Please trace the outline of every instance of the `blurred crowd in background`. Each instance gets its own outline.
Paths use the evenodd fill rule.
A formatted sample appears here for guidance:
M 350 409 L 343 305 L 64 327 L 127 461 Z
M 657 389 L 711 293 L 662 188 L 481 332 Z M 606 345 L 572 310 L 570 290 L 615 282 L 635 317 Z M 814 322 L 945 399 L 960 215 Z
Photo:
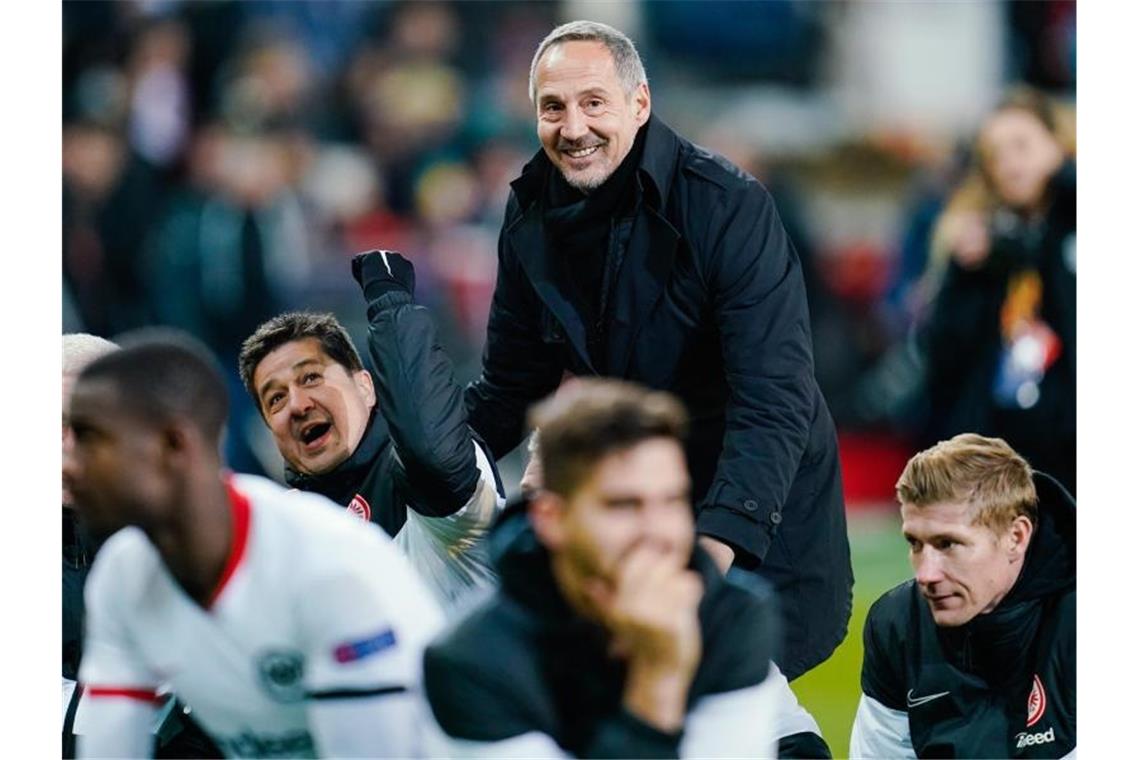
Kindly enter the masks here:
M 635 39 L 647 65 L 655 113 L 692 140 L 719 152 L 766 183 L 804 264 L 814 331 L 817 376 L 839 427 L 849 503 L 890 501 L 901 464 L 918 448 L 976 421 L 953 395 L 968 378 L 941 374 L 943 389 L 929 377 L 932 364 L 954 369 L 989 339 L 967 334 L 930 348 L 939 323 L 940 293 L 950 263 L 971 269 L 965 239 L 1008 228 L 978 185 L 976 138 L 987 116 L 1014 85 L 1031 85 L 1058 105 L 1049 127 L 1070 163 L 1075 158 L 1076 2 L 871 3 L 841 2 L 359 2 L 351 0 L 64 2 L 63 6 L 63 329 L 107 336 L 150 323 L 183 327 L 207 342 L 232 373 L 234 409 L 226 455 L 234 470 L 280 476 L 280 459 L 236 376 L 239 343 L 262 321 L 288 308 L 332 310 L 358 339 L 366 329 L 363 301 L 348 269 L 351 254 L 376 247 L 400 250 L 417 266 L 417 299 L 431 309 L 462 383 L 477 375 L 496 268 L 496 241 L 511 180 L 538 147 L 526 84 L 530 59 L 539 41 L 560 22 L 581 17 L 612 23 Z M 1049 399 L 1051 359 L 1003 391 L 1015 411 L 1047 406 L 1049 431 L 1071 412 L 1075 447 L 1075 367 L 1071 398 Z M 969 206 L 982 229 L 955 229 L 945 212 Z M 1075 362 L 1075 338 L 1048 313 L 1067 362 Z

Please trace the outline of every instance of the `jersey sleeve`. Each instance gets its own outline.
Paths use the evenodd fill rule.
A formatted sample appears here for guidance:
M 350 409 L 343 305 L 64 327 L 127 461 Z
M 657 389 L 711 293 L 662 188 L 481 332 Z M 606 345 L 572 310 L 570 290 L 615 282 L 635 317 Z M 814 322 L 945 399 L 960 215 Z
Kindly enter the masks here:
M 442 616 L 429 597 L 417 601 L 416 605 L 400 607 L 395 603 L 408 588 L 397 591 L 384 586 L 415 586 L 423 596 L 428 593 L 411 578 L 370 576 L 361 565 L 350 564 L 307 585 L 300 607 L 307 711 L 314 740 L 321 756 L 417 756 L 420 717 L 416 699 L 421 687 L 420 662 L 427 632 L 442 626 Z M 418 620 L 401 622 L 396 616 L 415 614 Z
M 153 753 L 153 738 L 151 732 L 158 704 L 157 691 L 160 679 L 138 656 L 130 637 L 128 624 L 117 593 L 121 584 L 115 583 L 116 546 L 107 546 L 93 567 L 85 588 L 86 626 L 84 653 L 79 676 L 85 692 L 77 710 L 74 727 L 77 737 L 77 754 L 81 757 L 150 757 Z
M 481 447 L 472 441 L 480 474 L 476 487 L 468 501 L 458 511 L 443 517 L 428 517 L 409 508 L 407 521 L 396 541 L 422 578 L 426 579 L 446 605 L 455 602 L 473 589 L 491 585 L 496 577 L 486 552 L 486 536 L 491 523 L 502 508 L 502 500 L 496 488 L 496 481 L 492 465 Z
M 854 760 L 866 758 L 916 758 L 910 737 L 908 716 L 905 711 L 888 708 L 873 698 L 863 694 L 859 702 L 851 735 L 849 756 Z
M 892 625 L 895 609 L 905 598 L 909 587 L 905 586 L 891 590 L 872 605 L 864 625 L 863 635 L 864 653 L 861 674 L 862 693 L 873 698 L 879 703 L 893 710 L 905 710 L 905 677 L 901 660 L 904 643 Z
M 777 740 L 776 719 L 783 696 L 778 679 L 770 677 L 756 685 L 732 691 L 709 695 L 701 699 L 686 719 L 679 753 L 680 757 L 775 757 Z

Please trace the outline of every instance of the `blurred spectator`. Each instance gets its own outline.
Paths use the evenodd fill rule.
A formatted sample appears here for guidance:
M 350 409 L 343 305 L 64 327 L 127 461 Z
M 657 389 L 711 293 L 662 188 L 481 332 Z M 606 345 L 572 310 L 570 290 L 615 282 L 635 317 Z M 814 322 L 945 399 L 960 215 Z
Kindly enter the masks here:
M 153 166 L 168 167 L 180 158 L 188 140 L 190 128 L 190 92 L 186 69 L 189 52 L 189 41 L 185 27 L 176 20 L 159 21 L 141 33 L 128 63 L 130 95 L 129 134 L 132 147 Z
M 945 266 L 938 295 L 925 331 L 931 413 L 929 438 L 936 441 L 967 430 L 1004 438 L 1036 468 L 1056 475 L 1069 490 L 1076 493 L 1076 202 L 1075 140 L 1069 115 L 1043 95 L 1031 90 L 1016 90 L 993 111 L 977 137 L 975 168 L 953 195 L 935 230 L 932 267 Z
M 206 342 L 227 367 L 234 367 L 241 342 L 260 323 L 299 299 L 312 268 L 314 221 L 308 214 L 297 189 L 302 174 L 303 138 L 294 133 L 278 132 L 246 136 L 219 125 L 198 131 L 187 167 L 192 183 L 176 195 L 158 222 L 152 240 L 149 273 L 154 312 L 161 323 L 187 330 Z M 228 374 L 233 400 L 226 444 L 228 463 L 238 471 L 259 473 L 269 469 L 262 461 L 249 437 L 260 435 L 260 422 L 235 373 Z
M 90 119 L 66 125 L 63 132 L 62 155 L 63 185 L 63 271 L 65 282 L 71 290 L 80 319 L 87 331 L 108 336 L 151 321 L 142 260 L 148 220 L 157 212 L 162 196 L 162 187 L 152 168 L 132 151 L 121 133 L 114 128 Z

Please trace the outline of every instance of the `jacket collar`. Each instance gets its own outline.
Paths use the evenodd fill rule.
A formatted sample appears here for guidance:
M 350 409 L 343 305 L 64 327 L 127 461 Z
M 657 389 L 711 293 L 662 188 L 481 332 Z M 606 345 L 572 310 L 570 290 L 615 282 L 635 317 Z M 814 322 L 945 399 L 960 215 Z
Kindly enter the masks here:
M 659 211 L 668 193 L 676 170 L 680 140 L 676 133 L 653 114 L 642 129 L 646 130 L 645 146 L 638 167 L 637 176 L 646 202 Z M 523 168 L 521 175 L 510 183 L 522 210 L 526 209 L 541 198 L 548 172 L 554 168 L 541 147 Z
M 374 408 L 368 424 L 359 444 L 353 453 L 344 461 L 328 472 L 317 475 L 303 474 L 286 465 L 285 470 L 285 480 L 288 485 L 299 490 L 317 492 L 338 502 L 345 503 L 356 493 L 371 470 L 381 450 L 388 442 L 390 438 L 386 421 Z

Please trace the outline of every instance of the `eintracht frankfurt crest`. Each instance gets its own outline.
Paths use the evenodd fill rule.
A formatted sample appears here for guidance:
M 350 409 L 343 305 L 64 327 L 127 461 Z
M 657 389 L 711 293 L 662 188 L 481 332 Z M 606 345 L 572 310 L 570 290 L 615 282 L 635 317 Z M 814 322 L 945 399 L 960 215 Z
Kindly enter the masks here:
M 1045 691 L 1039 677 L 1035 675 L 1033 681 L 1033 685 L 1030 693 L 1028 699 L 1027 709 L 1028 713 L 1027 727 L 1031 727 L 1039 721 L 1044 714 L 1046 707 L 1046 696 Z
M 359 494 L 356 494 L 347 507 L 347 511 L 365 521 L 370 521 L 371 515 L 371 508 L 367 501 Z

